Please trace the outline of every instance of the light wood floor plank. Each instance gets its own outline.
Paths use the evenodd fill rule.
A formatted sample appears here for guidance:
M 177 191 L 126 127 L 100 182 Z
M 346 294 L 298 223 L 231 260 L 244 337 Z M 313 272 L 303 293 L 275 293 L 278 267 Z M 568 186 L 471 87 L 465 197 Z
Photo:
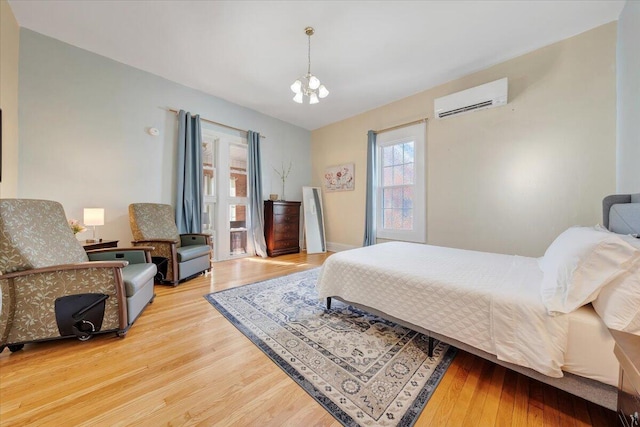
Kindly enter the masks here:
M 418 421 L 420 426 L 442 426 L 446 425 L 457 401 L 457 397 L 462 389 L 472 369 L 472 365 L 475 360 L 471 355 L 463 352 L 458 352 L 458 356 L 449 368 L 451 372 L 442 379 L 438 387 L 431 397 Z
M 487 361 L 482 361 L 482 366 L 479 378 L 478 386 L 475 389 L 464 420 L 462 425 L 479 425 L 479 419 L 481 415 L 487 395 L 490 390 L 490 382 L 496 365 Z
M 517 379 L 514 400 L 514 405 L 512 419 L 512 426 L 517 427 L 528 426 L 529 387 L 529 381 L 528 377 L 516 373 Z
M 68 340 L 26 345 L 24 350 L 13 354 L 6 350 L 0 354 L 0 426 L 163 426 L 211 425 L 220 426 L 340 426 L 338 422 L 203 298 L 208 293 L 305 270 L 322 264 L 328 255 L 302 253 L 267 259 L 251 258 L 234 260 L 215 264 L 213 272 L 175 287 L 156 286 L 156 301 L 148 307 L 123 340 L 107 334 L 85 342 Z M 415 426 L 465 425 L 508 425 L 506 420 L 511 420 L 513 426 L 542 425 L 544 414 L 550 419 L 580 426 L 606 426 L 616 424 L 615 413 L 554 389 L 460 350 L 417 422 Z M 555 403 L 545 397 L 551 388 Z
M 469 405 L 470 405 L 475 391 L 479 383 L 482 366 L 476 363 L 475 357 L 467 353 L 461 352 L 467 356 L 462 369 L 467 372 L 467 375 L 461 389 L 456 388 L 453 392 L 449 392 L 447 401 L 451 411 L 446 424 L 448 426 L 454 427 L 463 425 L 464 420 L 468 412 Z
M 529 398 L 528 403 L 527 426 L 540 426 L 544 425 L 544 412 L 545 408 L 544 397 L 544 393 L 545 389 L 543 384 L 536 380 L 530 379 L 529 382 Z
M 479 425 L 494 425 L 497 418 L 498 409 L 500 401 L 501 392 L 503 388 L 503 383 L 506 369 L 503 367 L 498 365 L 494 365 L 494 369 L 488 389 L 480 417 Z
M 498 427 L 509 427 L 515 425 L 513 417 L 518 377 L 516 373 L 510 370 L 505 371 L 503 385 L 500 395 L 500 400 L 495 425 Z

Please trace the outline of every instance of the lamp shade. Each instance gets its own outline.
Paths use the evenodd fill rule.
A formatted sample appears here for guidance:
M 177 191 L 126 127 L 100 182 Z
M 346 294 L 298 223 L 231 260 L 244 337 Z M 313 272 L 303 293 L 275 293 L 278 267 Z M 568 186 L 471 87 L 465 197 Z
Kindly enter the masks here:
M 296 80 L 290 87 L 293 92 L 297 94 L 300 93 L 301 93 L 302 83 L 300 80 Z
M 327 95 L 328 97 L 329 92 L 324 85 L 320 85 L 319 89 L 318 90 L 318 96 L 321 98 L 325 98 Z
M 84 208 L 84 224 L 88 226 L 100 226 L 104 225 L 104 208 Z
M 316 77 L 312 75 L 309 78 L 309 88 L 315 90 L 321 85 L 320 80 Z

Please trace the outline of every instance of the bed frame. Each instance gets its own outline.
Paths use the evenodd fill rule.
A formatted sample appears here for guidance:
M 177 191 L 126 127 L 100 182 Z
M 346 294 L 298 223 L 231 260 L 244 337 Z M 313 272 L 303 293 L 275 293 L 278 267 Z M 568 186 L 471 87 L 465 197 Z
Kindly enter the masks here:
M 371 307 L 345 300 L 337 296 L 327 298 L 327 308 L 330 308 L 332 298 L 351 306 L 355 307 L 424 334 L 429 337 L 429 346 L 431 350 L 434 338 L 441 341 L 507 368 L 580 397 L 614 411 L 617 411 L 617 388 L 598 381 L 565 372 L 562 378 L 549 377 L 531 369 L 499 360 L 495 355 L 483 351 L 455 339 L 430 331 L 401 319 L 396 318 Z M 603 201 L 603 216 L 604 226 L 612 231 L 623 234 L 640 234 L 640 194 L 632 195 L 614 195 L 606 197 Z
M 346 304 L 391 321 L 435 339 L 439 340 L 460 349 L 535 379 L 612 410 L 617 411 L 617 388 L 600 382 L 565 372 L 562 378 L 549 377 L 531 369 L 499 360 L 496 356 L 478 349 L 455 339 L 430 331 L 367 306 L 342 299 L 334 296 L 333 298 Z

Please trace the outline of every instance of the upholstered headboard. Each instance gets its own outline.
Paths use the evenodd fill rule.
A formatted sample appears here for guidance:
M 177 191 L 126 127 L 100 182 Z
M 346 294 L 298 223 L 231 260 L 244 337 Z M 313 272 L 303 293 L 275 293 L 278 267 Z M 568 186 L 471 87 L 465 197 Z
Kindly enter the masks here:
M 640 235 L 640 193 L 636 194 L 618 195 L 612 195 L 608 196 L 603 199 L 603 225 L 611 231 L 621 234 L 631 234 Z

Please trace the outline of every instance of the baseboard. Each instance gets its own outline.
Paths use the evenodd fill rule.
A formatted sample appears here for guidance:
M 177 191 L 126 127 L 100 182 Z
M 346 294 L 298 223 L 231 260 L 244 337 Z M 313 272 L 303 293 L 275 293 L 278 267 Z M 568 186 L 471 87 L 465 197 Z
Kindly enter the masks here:
M 357 248 L 360 246 L 356 246 L 339 243 L 331 242 L 326 242 L 326 246 L 328 251 L 333 252 L 339 252 Z

